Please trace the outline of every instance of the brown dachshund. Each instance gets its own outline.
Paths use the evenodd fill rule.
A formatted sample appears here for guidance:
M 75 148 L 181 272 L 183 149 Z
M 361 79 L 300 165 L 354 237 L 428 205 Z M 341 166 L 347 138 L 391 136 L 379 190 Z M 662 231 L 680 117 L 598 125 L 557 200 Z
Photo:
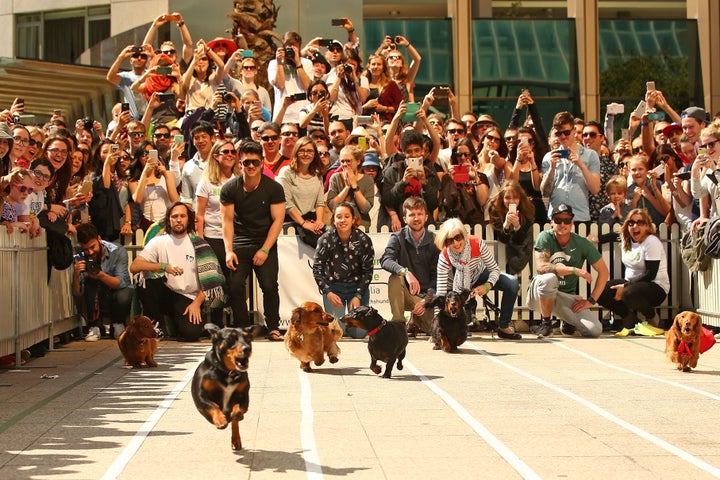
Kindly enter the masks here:
M 666 332 L 666 345 L 665 352 L 669 361 L 676 363 L 677 369 L 686 372 L 697 366 L 700 352 L 700 340 L 702 332 L 702 320 L 699 314 L 689 311 L 679 313 L 675 318 L 671 329 Z
M 120 335 L 118 339 L 118 345 L 127 365 L 134 368 L 153 367 L 159 366 L 153 358 L 158 346 L 157 332 L 151 319 L 145 316 L 136 316 Z
M 342 336 L 342 331 L 336 320 L 330 315 L 326 313 L 320 305 L 314 302 L 306 302 L 294 309 L 292 315 L 287 333 L 285 335 L 285 344 L 290 353 L 300 361 L 300 368 L 306 372 L 312 371 L 310 361 L 314 362 L 316 366 L 323 365 L 326 353 L 330 363 L 337 363 L 340 350 L 337 342 Z

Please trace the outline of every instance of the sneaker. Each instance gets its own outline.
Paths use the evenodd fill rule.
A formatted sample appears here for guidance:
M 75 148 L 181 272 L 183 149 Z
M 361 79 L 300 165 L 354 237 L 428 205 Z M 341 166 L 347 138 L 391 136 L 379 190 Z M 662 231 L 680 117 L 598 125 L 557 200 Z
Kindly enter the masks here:
M 536 333 L 539 338 L 544 337 L 551 337 L 553 332 L 552 320 L 548 319 L 547 320 L 543 320 L 538 328 Z
M 88 331 L 88 333 L 85 338 L 85 341 L 94 342 L 99 340 L 101 336 L 99 327 L 90 327 Z
M 575 334 L 576 331 L 576 327 L 564 321 L 561 321 L 561 330 L 562 334 L 571 336 Z

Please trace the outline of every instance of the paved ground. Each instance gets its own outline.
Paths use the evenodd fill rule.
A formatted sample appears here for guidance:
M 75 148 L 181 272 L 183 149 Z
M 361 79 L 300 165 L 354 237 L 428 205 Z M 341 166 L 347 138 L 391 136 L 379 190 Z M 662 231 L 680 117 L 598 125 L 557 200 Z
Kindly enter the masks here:
M 250 411 L 240 426 L 244 449 L 240 454 L 230 451 L 230 430 L 216 431 L 194 408 L 187 381 L 210 344 L 161 343 L 158 369 L 132 370 L 123 367 L 115 341 L 73 342 L 42 358 L 31 360 L 23 370 L 0 372 L 0 475 L 1 479 L 186 479 L 221 478 L 246 479 L 285 478 L 405 479 L 448 478 L 571 478 L 694 479 L 720 477 L 720 438 L 718 415 L 720 403 L 720 346 L 704 354 L 695 373 L 682 374 L 663 361 L 664 338 L 631 337 L 623 339 L 606 336 L 594 340 L 557 336 L 548 340 L 499 341 L 475 334 L 458 355 L 434 351 L 422 337 L 411 341 L 405 368 L 388 381 L 371 374 L 365 342 L 344 340 L 339 364 L 322 366 L 309 375 L 301 372 L 282 344 L 256 340 L 250 365 L 251 389 Z M 59 376 L 43 380 L 42 374 Z

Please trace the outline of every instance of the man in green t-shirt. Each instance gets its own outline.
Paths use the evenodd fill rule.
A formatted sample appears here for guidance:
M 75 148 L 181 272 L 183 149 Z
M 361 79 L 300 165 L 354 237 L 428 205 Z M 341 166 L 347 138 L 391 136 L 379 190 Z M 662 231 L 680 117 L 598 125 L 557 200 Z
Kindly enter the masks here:
M 552 332 L 551 314 L 559 318 L 566 324 L 563 332 L 571 333 L 577 328 L 583 336 L 598 337 L 602 331 L 602 326 L 596 315 L 589 311 L 604 289 L 609 277 L 609 271 L 598 250 L 589 240 L 573 232 L 573 208 L 566 204 L 559 204 L 553 211 L 551 222 L 552 229 L 541 232 L 535 243 L 535 263 L 537 274 L 533 279 L 529 288 L 527 301 L 528 307 L 541 313 L 541 324 L 537 332 L 538 336 L 549 336 Z M 592 283 L 592 274 L 583 268 L 587 261 L 598 274 L 591 295 L 584 299 L 576 294 L 579 277 Z

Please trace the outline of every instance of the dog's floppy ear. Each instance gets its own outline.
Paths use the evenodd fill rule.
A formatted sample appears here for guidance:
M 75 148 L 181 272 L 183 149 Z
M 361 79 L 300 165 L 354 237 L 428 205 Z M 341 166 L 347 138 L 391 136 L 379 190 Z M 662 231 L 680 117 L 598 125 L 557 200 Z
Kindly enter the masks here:
M 212 323 L 207 323 L 203 326 L 205 330 L 209 331 L 212 340 L 214 340 L 217 336 L 217 334 L 220 330 L 218 326 Z
M 292 315 L 290 321 L 290 322 L 295 328 L 299 328 L 301 324 L 301 318 L 303 311 L 304 311 L 302 307 L 297 307 L 292 311 Z
M 440 307 L 444 305 L 445 301 L 445 296 L 443 295 L 435 295 L 433 296 L 425 299 L 425 307 Z

